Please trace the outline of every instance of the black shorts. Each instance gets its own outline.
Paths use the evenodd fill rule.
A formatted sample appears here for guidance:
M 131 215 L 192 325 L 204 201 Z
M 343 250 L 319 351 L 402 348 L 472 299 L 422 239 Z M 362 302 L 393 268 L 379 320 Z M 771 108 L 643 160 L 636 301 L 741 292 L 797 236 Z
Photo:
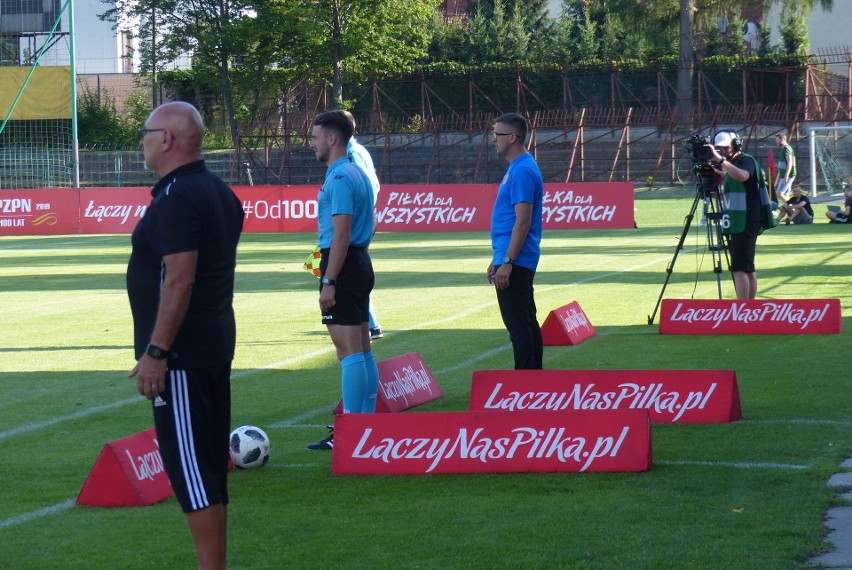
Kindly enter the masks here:
M 166 390 L 152 401 L 158 443 L 164 467 L 181 508 L 186 514 L 217 504 L 228 504 L 227 482 L 228 450 L 230 430 L 230 362 L 222 365 L 196 369 L 167 371 Z
M 358 326 L 365 322 L 369 322 L 369 297 L 374 285 L 375 278 L 371 260 L 366 247 L 350 247 L 339 274 L 335 279 L 335 306 L 328 311 L 322 311 L 322 324 L 331 325 Z M 323 249 L 320 267 L 322 276 L 325 275 L 328 262 L 328 249 Z M 324 287 L 320 283 L 320 291 Z
M 755 272 L 755 263 L 754 265 L 757 238 L 761 230 L 761 222 L 749 222 L 746 226 L 743 232 L 730 235 L 729 247 L 731 259 L 731 271 L 751 273 Z

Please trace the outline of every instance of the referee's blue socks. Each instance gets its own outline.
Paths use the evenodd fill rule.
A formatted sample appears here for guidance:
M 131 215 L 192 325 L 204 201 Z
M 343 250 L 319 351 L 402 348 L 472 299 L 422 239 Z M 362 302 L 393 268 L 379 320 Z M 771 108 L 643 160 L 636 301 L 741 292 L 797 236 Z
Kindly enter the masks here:
M 361 411 L 363 403 L 367 393 L 368 377 L 367 367 L 365 361 L 365 354 L 361 352 L 348 355 L 341 360 L 342 376 L 341 380 L 342 386 L 343 408 L 343 413 L 357 413 Z
M 379 374 L 376 361 L 373 352 L 371 351 L 365 354 L 365 363 L 367 379 L 366 386 L 366 390 L 361 409 L 361 413 L 375 413 L 377 394 L 379 386 Z

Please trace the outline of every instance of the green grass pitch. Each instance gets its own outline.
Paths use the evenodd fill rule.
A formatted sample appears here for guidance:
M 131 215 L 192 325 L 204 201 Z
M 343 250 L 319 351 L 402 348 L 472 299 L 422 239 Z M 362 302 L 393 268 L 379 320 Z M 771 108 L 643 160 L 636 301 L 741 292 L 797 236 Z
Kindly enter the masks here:
M 330 453 L 305 451 L 305 444 L 322 438 L 340 393 L 338 363 L 319 317 L 316 280 L 300 267 L 316 237 L 311 234 L 245 234 L 240 244 L 235 304 L 239 330 L 233 382 L 233 425 L 254 424 L 266 429 L 272 441 L 272 458 L 263 469 L 233 472 L 230 478 L 229 566 L 233 568 L 406 568 L 759 569 L 804 568 L 808 557 L 825 548 L 825 510 L 838 500 L 825 483 L 852 450 L 852 400 L 849 396 L 851 302 L 849 228 L 824 223 L 820 204 L 812 226 L 783 226 L 765 233 L 758 241 L 759 298 L 841 298 L 844 333 L 808 336 L 663 336 L 646 321 L 656 302 L 693 196 L 691 189 L 637 192 L 635 230 L 545 232 L 535 291 L 541 322 L 550 310 L 578 300 L 598 334 L 576 347 L 546 347 L 546 369 L 735 369 L 745 418 L 729 425 L 656 425 L 652 427 L 654 464 L 648 473 L 471 475 L 399 477 L 333 477 Z M 4 568 L 191 568 L 196 564 L 188 530 L 174 498 L 151 507 L 106 509 L 73 506 L 73 502 L 104 443 L 151 427 L 150 407 L 126 376 L 133 365 L 131 322 L 124 281 L 130 236 L 0 237 L 0 535 Z M 378 234 L 371 249 L 378 278 L 373 298 L 386 337 L 373 344 L 378 359 L 419 351 L 445 395 L 418 411 L 466 410 L 472 371 L 512 367 L 511 351 L 485 271 L 491 254 L 488 235 L 474 232 Z M 716 284 L 702 228 L 693 226 L 676 263 L 665 297 L 716 298 Z M 721 275 L 724 296 L 734 297 L 729 273 Z

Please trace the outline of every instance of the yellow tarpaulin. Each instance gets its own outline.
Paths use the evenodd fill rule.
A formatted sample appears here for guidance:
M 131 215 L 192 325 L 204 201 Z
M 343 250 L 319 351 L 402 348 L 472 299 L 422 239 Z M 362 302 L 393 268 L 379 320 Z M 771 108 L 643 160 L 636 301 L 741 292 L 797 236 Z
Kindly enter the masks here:
M 71 114 L 70 68 L 66 66 L 36 67 L 29 81 L 11 116 L 11 120 L 54 119 L 69 119 Z M 0 123 L 6 117 L 30 71 L 30 67 L 0 67 Z

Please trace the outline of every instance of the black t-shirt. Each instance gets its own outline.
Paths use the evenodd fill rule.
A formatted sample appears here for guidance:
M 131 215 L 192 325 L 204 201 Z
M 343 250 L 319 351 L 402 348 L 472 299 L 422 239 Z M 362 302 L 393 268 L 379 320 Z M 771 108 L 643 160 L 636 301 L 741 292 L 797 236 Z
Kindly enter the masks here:
M 798 199 L 794 196 L 789 199 L 788 204 L 791 205 L 797 205 L 804 202 L 804 208 L 809 215 L 813 216 L 814 214 L 811 204 L 808 197 L 801 194 Z
M 232 360 L 235 346 L 235 321 L 232 307 L 237 246 L 242 229 L 244 214 L 239 200 L 220 178 L 206 169 L 204 161 L 198 161 L 177 168 L 159 181 L 152 191 L 152 201 L 131 235 L 132 250 L 127 271 L 127 287 L 134 323 L 134 347 L 137 360 L 142 356 L 149 341 L 155 323 L 165 268 L 162 259 L 167 255 L 191 251 L 198 251 L 195 280 L 187 313 L 171 350 L 178 356 L 168 364 L 171 368 L 182 369 L 214 365 Z

